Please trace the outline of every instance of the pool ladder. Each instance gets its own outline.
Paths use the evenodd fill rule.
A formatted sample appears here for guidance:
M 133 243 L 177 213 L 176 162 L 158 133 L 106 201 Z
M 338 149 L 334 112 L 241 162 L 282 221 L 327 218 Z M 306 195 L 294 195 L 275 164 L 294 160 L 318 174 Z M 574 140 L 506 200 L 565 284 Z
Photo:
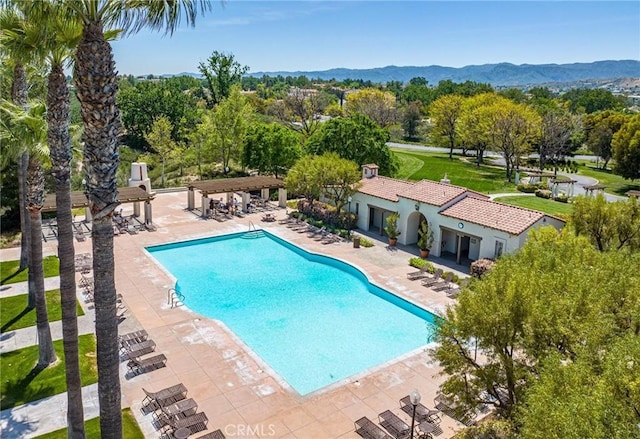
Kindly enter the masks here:
M 172 309 L 173 308 L 184 304 L 185 296 L 174 288 L 169 288 L 167 295 L 167 304 L 170 304 Z
M 258 238 L 264 236 L 264 233 L 262 229 L 258 229 L 252 221 L 249 221 L 249 229 L 247 233 L 243 235 L 243 238 Z

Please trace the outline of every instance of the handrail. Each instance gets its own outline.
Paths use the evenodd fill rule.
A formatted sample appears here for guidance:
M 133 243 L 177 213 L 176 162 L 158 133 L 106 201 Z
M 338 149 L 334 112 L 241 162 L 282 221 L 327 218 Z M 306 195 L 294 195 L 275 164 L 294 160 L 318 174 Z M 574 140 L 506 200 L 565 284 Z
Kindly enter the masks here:
M 253 231 L 257 231 L 258 230 L 252 221 L 249 221 L 249 232 L 250 230 L 251 232 L 253 227 Z
M 167 298 L 167 304 L 170 304 L 172 309 L 173 308 L 178 305 L 184 303 L 185 296 L 174 288 L 170 288 L 168 289 Z

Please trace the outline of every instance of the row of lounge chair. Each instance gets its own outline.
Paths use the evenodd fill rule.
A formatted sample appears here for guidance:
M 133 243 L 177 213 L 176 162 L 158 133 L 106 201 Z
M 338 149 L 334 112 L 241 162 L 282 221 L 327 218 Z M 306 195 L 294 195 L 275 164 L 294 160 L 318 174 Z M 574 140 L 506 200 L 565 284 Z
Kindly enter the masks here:
M 410 427 L 407 422 L 391 410 L 386 410 L 378 415 L 379 425 L 374 422 L 367 417 L 363 417 L 355 421 L 355 432 L 364 439 L 410 439 Z M 435 435 L 443 434 L 443 431 L 439 425 L 441 421 L 440 411 L 431 409 L 420 403 L 415 406 L 416 430 L 420 439 L 430 439 Z M 400 410 L 409 416 L 413 416 L 414 407 L 410 402 L 410 397 L 408 395 L 400 399 Z
M 142 402 L 141 410 L 144 415 L 152 413 L 153 423 L 165 438 L 173 438 L 178 437 L 177 432 L 186 429 L 189 436 L 208 429 L 208 418 L 204 412 L 198 412 L 198 404 L 191 398 L 187 398 L 188 389 L 181 383 L 163 389 L 156 392 L 150 392 L 144 389 L 145 397 Z M 220 429 L 198 437 L 198 439 L 225 439 L 225 436 Z
M 444 271 L 439 268 L 432 274 L 427 271 L 429 265 L 425 264 L 420 270 L 408 273 L 406 277 L 410 280 L 421 280 L 421 285 L 429 288 L 434 291 L 441 292 L 451 298 L 456 298 L 462 288 L 466 287 L 468 284 L 468 279 L 463 279 L 459 285 L 453 284 L 453 273 L 449 272 L 443 278 Z
M 127 366 L 131 375 L 135 376 L 148 371 L 158 369 L 166 366 L 167 357 L 163 354 L 158 354 L 146 357 L 144 356 L 155 352 L 156 344 L 154 341 L 148 338 L 148 333 L 144 330 L 134 332 L 126 334 L 119 337 L 121 359 L 127 360 Z
M 342 241 L 342 238 L 338 235 L 327 230 L 326 227 L 319 228 L 299 219 L 292 217 L 287 217 L 287 218 L 279 221 L 279 223 L 285 225 L 292 230 L 302 234 L 307 234 L 308 237 L 324 244 L 330 244 Z

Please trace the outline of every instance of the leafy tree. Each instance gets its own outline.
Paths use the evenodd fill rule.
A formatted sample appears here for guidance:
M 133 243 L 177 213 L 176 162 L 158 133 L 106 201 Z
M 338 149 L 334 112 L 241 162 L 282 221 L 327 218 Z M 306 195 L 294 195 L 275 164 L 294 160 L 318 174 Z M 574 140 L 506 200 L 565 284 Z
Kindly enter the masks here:
M 402 127 L 407 138 L 416 138 L 418 135 L 418 128 L 420 124 L 422 117 L 421 109 L 422 105 L 420 101 L 415 101 L 406 106 L 406 107 L 402 113 Z
M 298 88 L 293 88 L 282 101 L 274 101 L 270 106 L 268 112 L 275 117 L 286 126 L 303 134 L 304 138 L 309 138 L 319 127 L 321 122 L 317 115 L 322 114 L 327 104 L 328 100 L 324 94 L 315 91 L 305 90 Z
M 389 134 L 364 115 L 357 114 L 348 118 L 336 118 L 325 122 L 315 134 L 309 138 L 305 146 L 307 152 L 317 155 L 321 155 L 328 152 L 335 152 L 341 157 L 354 162 L 361 166 L 368 163 L 377 163 L 381 175 L 391 175 L 395 172 L 396 168 L 392 153 L 386 143 L 389 138 Z
M 352 161 L 341 158 L 335 153 L 329 153 L 313 158 L 316 162 L 315 169 L 322 171 L 317 175 L 321 180 L 321 185 L 325 194 L 334 204 L 339 214 L 348 201 L 348 198 L 358 191 L 361 175 L 357 164 Z
M 323 170 L 319 168 L 316 160 L 316 156 L 311 155 L 307 155 L 299 159 L 289 171 L 285 179 L 285 186 L 288 192 L 292 194 L 301 194 L 311 203 L 319 198 L 322 192 L 322 184 L 321 175 Z
M 241 83 L 242 76 L 249 70 L 249 66 L 243 66 L 235 60 L 235 56 L 231 53 L 226 53 L 217 51 L 213 51 L 212 55 L 208 58 L 206 63 L 201 62 L 198 68 L 201 74 L 205 77 L 209 93 L 208 100 L 208 107 L 212 108 L 220 103 L 224 99 L 230 96 L 232 85 Z
M 262 174 L 273 174 L 277 179 L 279 175 L 285 174 L 294 164 L 302 154 L 302 151 L 298 135 L 280 124 L 275 123 L 269 124 L 257 123 L 251 125 L 248 129 L 243 154 L 243 165 L 257 170 Z
M 604 160 L 603 169 L 606 169 L 608 163 L 612 156 L 612 143 L 613 137 L 626 121 L 628 117 L 623 114 L 611 111 L 603 111 L 603 112 L 587 115 L 584 119 L 584 127 L 586 138 L 586 144 L 593 153 L 599 156 Z
M 584 113 L 589 114 L 607 110 L 619 110 L 623 108 L 624 104 L 624 100 L 613 95 L 610 90 L 600 89 L 573 89 L 560 96 L 561 100 L 568 103 L 569 109 L 574 113 Z
M 469 97 L 464 99 L 460 119 L 458 125 L 460 142 L 464 150 L 471 148 L 476 150 L 477 158 L 477 165 L 482 164 L 484 153 L 490 144 L 490 139 L 491 105 L 498 100 L 498 95 L 494 93 L 485 93 Z
M 231 160 L 240 163 L 248 122 L 252 114 L 252 109 L 240 91 L 239 86 L 233 86 L 229 97 L 225 99 L 215 108 L 205 115 L 205 120 L 199 129 L 203 132 L 206 139 L 205 144 L 205 151 L 208 157 L 222 164 L 225 175 L 229 170 Z
M 530 151 L 531 146 L 539 132 L 540 118 L 538 114 L 527 105 L 515 103 L 505 98 L 501 98 L 488 107 L 488 116 L 490 121 L 488 127 L 491 147 L 500 152 L 505 160 L 506 166 L 506 175 L 508 180 L 512 181 L 512 171 L 519 166 L 520 157 Z
M 583 238 L 548 227 L 532 232 L 521 252 L 501 257 L 489 275 L 473 283 L 458 296 L 458 303 L 448 308 L 436 334 L 438 345 L 433 352 L 447 377 L 441 389 L 447 395 L 456 397 L 464 411 L 477 408 L 480 403 L 495 406 L 501 418 L 511 421 L 522 433 L 533 432 L 547 422 L 551 425 L 543 427 L 547 433 L 530 437 L 564 437 L 560 428 L 559 436 L 553 433 L 554 426 L 591 416 L 597 424 L 594 431 L 615 429 L 615 424 L 606 424 L 612 419 L 637 420 L 637 361 L 614 382 L 610 382 L 621 362 L 619 343 L 630 348 L 626 340 L 637 340 L 640 333 L 640 275 L 632 268 L 640 262 L 640 254 L 627 252 L 599 252 Z M 619 395 L 624 410 L 619 414 L 600 412 L 600 404 L 578 404 L 577 393 L 587 397 L 592 391 L 584 387 L 601 379 L 609 382 L 609 395 Z M 634 346 L 631 356 L 623 357 L 627 363 L 639 354 Z M 588 378 L 572 377 L 570 367 Z M 615 276 L 614 272 L 631 273 L 627 276 Z M 612 373 L 603 373 L 610 363 Z
M 515 88 L 510 88 L 498 92 L 499 95 L 514 102 L 519 103 L 524 103 L 527 99 L 525 94 L 522 90 Z
M 571 141 L 576 131 L 576 125 L 574 117 L 566 111 L 556 107 L 557 108 L 545 108 L 542 112 L 539 141 L 539 163 L 540 169 L 544 169 L 545 164 L 549 160 L 553 162 L 555 171 L 557 172 L 557 161 L 564 159 L 574 145 Z
M 640 178 L 640 116 L 635 115 L 624 123 L 620 129 L 612 138 L 612 143 L 613 157 L 615 161 L 614 171 L 626 179 L 634 180 Z
M 190 93 L 184 92 L 182 88 L 185 84 L 181 78 L 170 78 L 160 82 L 142 81 L 133 86 L 119 92 L 117 102 L 122 114 L 122 120 L 126 133 L 126 143 L 133 147 L 142 148 L 148 146 L 145 136 L 149 133 L 155 120 L 162 116 L 167 118 L 172 126 L 171 138 L 175 141 L 184 141 L 184 133 L 194 129 L 200 117 L 198 112 L 197 101 Z
M 424 78 L 413 78 L 409 83 L 402 91 L 400 96 L 402 101 L 407 102 L 411 102 L 420 101 L 424 107 L 432 103 L 435 98 L 434 90 L 428 87 L 427 82 Z
M 620 250 L 624 248 L 628 248 L 634 251 L 640 249 L 640 205 L 636 197 L 630 197 L 627 201 L 608 202 L 602 193 L 594 197 L 578 197 L 574 200 L 574 204 L 569 221 L 577 235 L 585 236 L 599 251 L 614 250 Z
M 164 116 L 161 116 L 154 120 L 153 124 L 149 133 L 145 135 L 145 138 L 149 144 L 158 155 L 161 161 L 161 187 L 165 188 L 165 165 L 167 160 L 176 148 L 177 144 L 171 139 L 171 133 L 173 128 L 171 123 L 168 118 Z
M 462 111 L 463 98 L 457 95 L 449 94 L 441 97 L 434 101 L 429 108 L 429 113 L 433 124 L 432 137 L 435 143 L 441 145 L 446 144 L 450 149 L 449 156 L 452 160 L 453 150 L 457 144 L 458 124 Z
M 365 88 L 347 95 L 347 114 L 352 115 L 358 113 L 367 116 L 381 127 L 386 127 L 394 123 L 396 119 L 395 98 L 393 95 L 374 88 Z

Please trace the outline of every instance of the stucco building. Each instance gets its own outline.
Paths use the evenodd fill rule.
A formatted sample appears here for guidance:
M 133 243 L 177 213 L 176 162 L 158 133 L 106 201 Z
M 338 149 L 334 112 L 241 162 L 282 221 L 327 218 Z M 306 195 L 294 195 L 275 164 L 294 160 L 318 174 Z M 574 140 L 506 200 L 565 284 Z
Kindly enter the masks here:
M 353 195 L 349 204 L 350 211 L 358 215 L 358 228 L 383 234 L 386 216 L 394 212 L 399 212 L 398 227 L 401 233 L 397 242 L 408 245 L 415 244 L 418 239 L 418 227 L 422 218 L 427 220 L 434 234 L 434 242 L 430 252 L 436 256 L 453 255 L 458 262 L 483 258 L 495 258 L 504 253 L 511 253 L 523 245 L 532 229 L 549 224 L 559 229 L 565 225 L 563 220 L 536 211 L 491 201 L 486 195 L 461 187 L 449 184 L 446 180 L 439 182 L 425 180 L 414 182 L 399 180 L 378 175 L 378 165 L 369 164 L 362 167 L 361 189 Z

